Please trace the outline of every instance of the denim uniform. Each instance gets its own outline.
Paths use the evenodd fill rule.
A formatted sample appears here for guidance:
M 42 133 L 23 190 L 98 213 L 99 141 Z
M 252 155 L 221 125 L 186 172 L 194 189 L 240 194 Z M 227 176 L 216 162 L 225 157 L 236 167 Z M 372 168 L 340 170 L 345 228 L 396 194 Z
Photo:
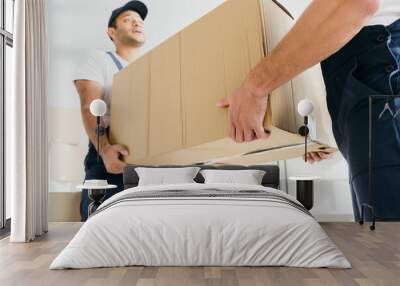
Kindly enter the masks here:
M 97 152 L 93 144 L 89 141 L 89 149 L 84 161 L 85 180 L 98 179 L 107 180 L 109 184 L 117 185 L 117 188 L 107 190 L 106 195 L 104 200 L 119 192 L 120 192 L 124 189 L 123 182 L 123 177 L 121 173 L 117 175 L 108 173 L 101 157 L 99 158 L 99 162 L 97 162 Z M 84 189 L 81 194 L 80 212 L 82 222 L 86 221 L 88 217 L 88 207 L 90 203 L 88 196 L 88 191 Z M 109 55 L 119 70 L 120 70 L 124 67 L 121 63 L 111 52 L 106 53 Z
M 339 149 L 349 165 L 350 183 L 355 220 L 360 221 L 362 203 L 369 203 L 368 191 L 369 169 L 369 95 L 398 95 L 400 91 L 400 19 L 389 26 L 378 25 L 364 27 L 357 36 L 338 52 L 323 62 L 321 64 L 327 92 L 327 103 L 332 122 L 333 132 Z M 372 107 L 373 137 L 373 148 L 372 169 L 373 186 L 371 198 L 371 202 L 374 207 L 377 220 L 400 219 L 400 115 L 395 118 L 388 111 L 379 119 L 380 115 L 384 108 L 387 99 L 374 100 Z M 390 106 L 394 113 L 400 108 L 400 98 L 398 99 L 389 99 Z M 372 219 L 367 208 L 365 215 L 366 220 Z

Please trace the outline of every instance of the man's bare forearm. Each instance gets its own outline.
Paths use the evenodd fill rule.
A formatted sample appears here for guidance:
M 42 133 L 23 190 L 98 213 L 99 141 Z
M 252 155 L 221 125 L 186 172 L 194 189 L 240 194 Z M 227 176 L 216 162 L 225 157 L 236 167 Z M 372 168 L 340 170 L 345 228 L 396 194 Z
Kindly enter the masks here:
M 300 18 L 292 29 L 271 53 L 252 70 L 245 83 L 245 86 L 250 89 L 252 93 L 261 96 L 271 92 L 297 75 L 302 72 L 332 55 L 340 49 L 353 38 L 376 11 L 379 8 L 380 0 L 314 0 Z
M 93 116 L 90 112 L 90 108 L 88 108 L 82 107 L 81 109 L 82 119 L 84 124 L 85 130 L 90 140 L 95 147 L 98 152 L 96 129 L 96 117 Z M 109 141 L 107 136 L 100 136 L 99 140 L 100 151 L 100 155 L 102 150 L 104 150 L 105 146 L 109 145 Z M 104 126 L 104 122 L 101 118 L 101 125 Z
M 99 82 L 88 80 L 76 80 L 75 83 L 80 98 L 82 119 L 84 124 L 84 127 L 89 138 L 102 158 L 107 172 L 113 174 L 121 174 L 126 164 L 121 160 L 120 156 L 126 156 L 130 154 L 127 148 L 119 144 L 110 144 L 108 140 L 107 136 L 101 136 L 99 142 L 99 149 L 97 145 L 96 124 L 96 117 L 93 116 L 90 111 L 90 106 L 94 99 L 102 99 L 104 91 L 103 87 Z M 100 124 L 104 126 L 103 120 L 100 120 Z
M 83 121 L 85 130 L 90 140 L 98 152 L 97 146 L 96 123 L 96 117 L 93 116 L 90 111 L 90 105 L 93 100 L 101 98 L 103 93 L 103 87 L 96 82 L 87 80 L 76 80 L 75 84 L 77 91 L 80 97 L 80 102 L 82 119 Z M 107 136 L 101 136 L 99 141 L 100 151 L 105 149 L 103 148 L 109 144 Z M 101 120 L 102 127 L 105 123 Z

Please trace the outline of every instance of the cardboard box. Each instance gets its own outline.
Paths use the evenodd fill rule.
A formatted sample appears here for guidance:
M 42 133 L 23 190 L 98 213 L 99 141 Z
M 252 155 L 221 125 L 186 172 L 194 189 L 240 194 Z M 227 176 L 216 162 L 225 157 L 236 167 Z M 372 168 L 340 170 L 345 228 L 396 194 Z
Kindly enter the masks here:
M 217 101 L 228 96 L 241 84 L 248 73 L 265 55 L 271 44 L 265 36 L 268 29 L 263 27 L 267 21 L 264 4 L 256 0 L 229 0 L 202 18 L 169 39 L 118 73 L 114 79 L 111 105 L 110 138 L 111 142 L 126 145 L 130 151 L 130 155 L 124 158 L 127 163 L 136 164 L 166 164 L 219 163 L 248 165 L 286 159 L 301 156 L 304 152 L 304 138 L 295 134 L 300 124 L 296 120 L 296 104 L 292 88 L 284 87 L 269 97 L 269 108 L 263 125 L 273 133 L 268 140 L 258 140 L 248 143 L 236 143 L 228 137 L 229 123 L 227 110 L 215 107 Z M 310 150 L 330 147 L 325 144 L 313 143 Z M 273 38 L 281 37 L 280 33 L 270 33 Z M 287 19 L 284 25 L 292 25 L 294 21 Z
M 292 133 L 297 133 L 299 127 L 303 125 L 304 119 L 297 113 L 297 105 L 302 99 L 307 98 L 311 100 L 315 107 L 311 117 L 312 124 L 311 125 L 314 140 L 323 144 L 337 148 L 336 143 L 332 131 L 332 124 L 327 107 L 326 100 L 326 90 L 320 66 L 319 64 L 302 73 L 284 85 L 272 92 L 271 96 L 272 114 L 272 124 L 279 128 Z M 264 26 L 266 48 L 268 53 L 272 51 L 293 26 L 295 22 L 289 11 L 275 0 L 262 0 L 261 3 Z

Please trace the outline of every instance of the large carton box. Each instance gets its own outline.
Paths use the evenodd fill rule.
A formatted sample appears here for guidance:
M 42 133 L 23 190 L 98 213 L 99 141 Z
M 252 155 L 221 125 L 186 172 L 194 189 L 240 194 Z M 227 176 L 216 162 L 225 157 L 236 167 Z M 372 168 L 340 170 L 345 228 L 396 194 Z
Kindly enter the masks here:
M 215 107 L 217 101 L 230 95 L 242 82 L 248 73 L 266 54 L 273 44 L 267 38 L 269 33 L 271 37 L 280 38 L 282 33 L 273 33 L 263 25 L 268 22 L 266 10 L 272 12 L 267 6 L 282 14 L 280 8 L 272 3 L 263 3 L 258 0 L 229 0 L 202 18 L 169 39 L 118 73 L 114 79 L 111 105 L 110 142 L 122 144 L 128 147 L 130 154 L 123 159 L 129 164 L 170 164 L 219 163 L 248 165 L 286 159 L 301 156 L 304 152 L 304 138 L 296 134 L 301 122 L 296 121 L 295 104 L 292 86 L 283 87 L 269 97 L 268 111 L 264 124 L 265 128 L 271 131 L 271 137 L 266 140 L 258 140 L 247 143 L 236 143 L 228 137 L 229 124 L 227 110 Z M 314 141 L 310 143 L 310 150 L 328 149 L 330 145 Z M 287 29 L 292 25 L 293 21 L 285 18 L 283 21 Z M 318 122 L 319 117 L 313 121 Z

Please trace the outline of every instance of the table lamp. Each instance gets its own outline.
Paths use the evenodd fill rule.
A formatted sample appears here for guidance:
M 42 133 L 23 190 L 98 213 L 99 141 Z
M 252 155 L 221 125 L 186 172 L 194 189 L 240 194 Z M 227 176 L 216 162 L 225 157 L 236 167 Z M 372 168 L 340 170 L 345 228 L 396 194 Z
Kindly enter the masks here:
M 308 116 L 313 112 L 314 108 L 313 104 L 310 100 L 306 99 L 304 99 L 299 102 L 298 107 L 298 112 L 303 118 L 304 116 L 304 126 L 302 126 L 299 130 L 300 135 L 304 136 L 305 138 L 305 162 L 307 162 L 307 141 L 309 132 L 308 125 Z
M 100 118 L 105 115 L 105 114 L 107 110 L 107 106 L 105 102 L 100 99 L 96 99 L 91 102 L 90 107 L 90 111 L 92 115 L 96 117 L 96 126 L 97 146 L 97 161 L 98 163 L 100 161 L 99 157 L 100 151 L 99 138 L 105 134 L 105 127 L 101 126 L 100 125 Z

